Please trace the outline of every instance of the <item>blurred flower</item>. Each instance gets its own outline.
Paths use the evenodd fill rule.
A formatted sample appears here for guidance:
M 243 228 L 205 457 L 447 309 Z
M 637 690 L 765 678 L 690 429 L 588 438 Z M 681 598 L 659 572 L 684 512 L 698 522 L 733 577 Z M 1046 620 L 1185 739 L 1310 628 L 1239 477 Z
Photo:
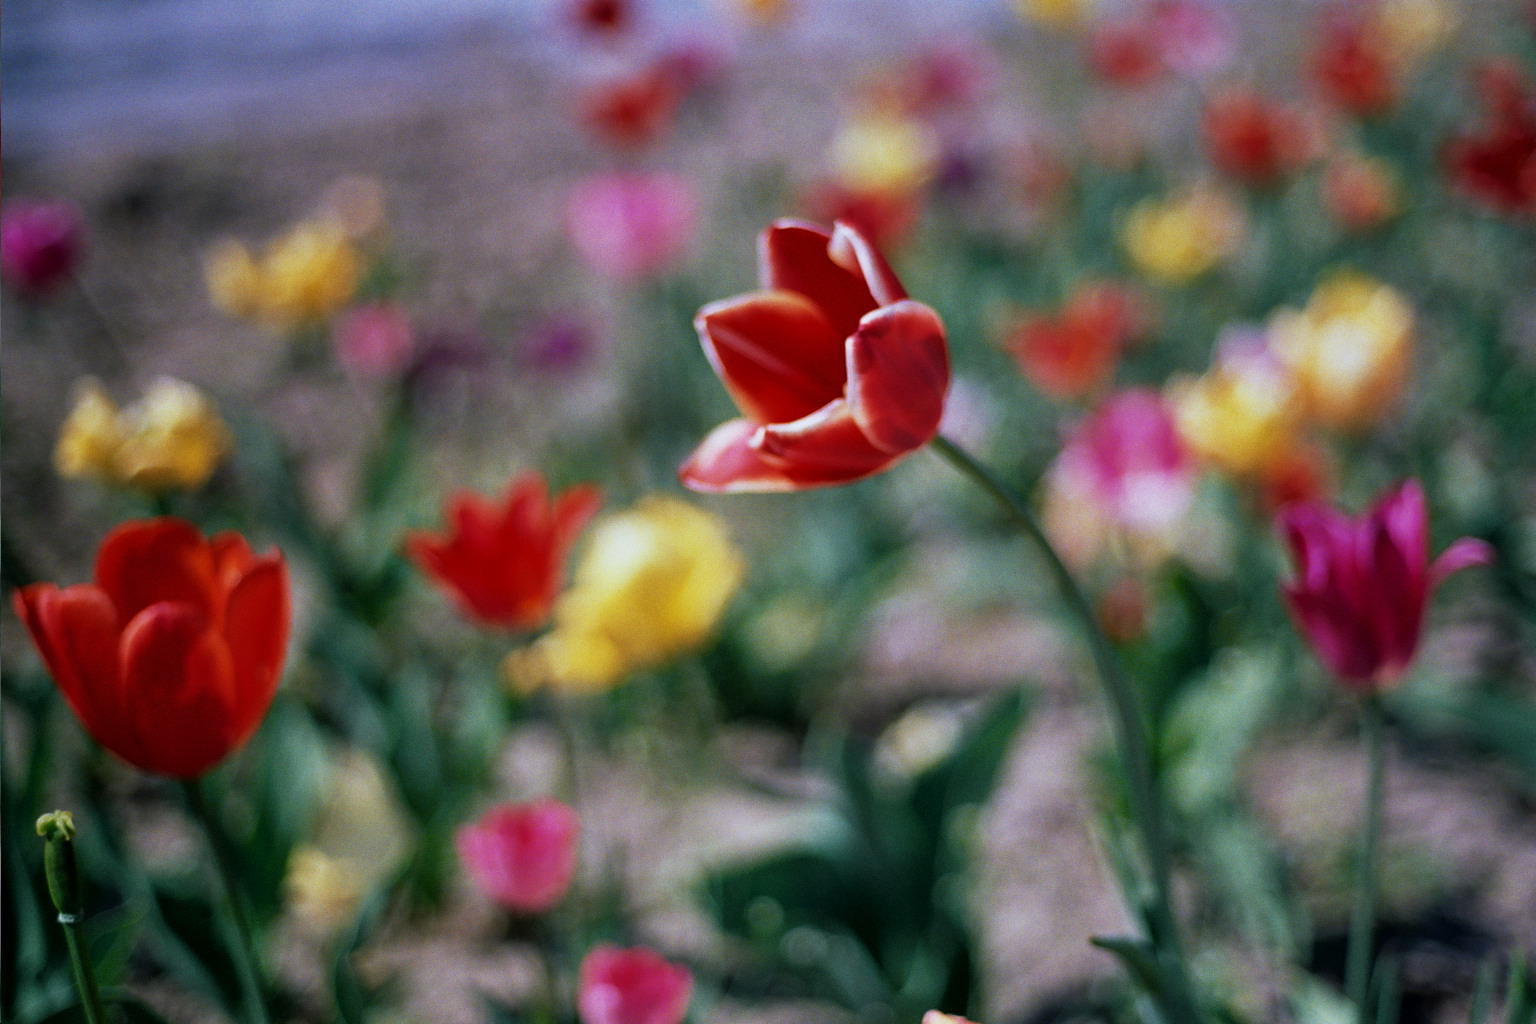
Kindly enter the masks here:
M 121 411 L 93 378 L 80 383 L 74 405 L 62 427 L 55 451 L 55 465 L 61 476 L 96 480 L 110 485 L 154 493 L 201 487 L 221 463 L 229 447 L 229 431 L 205 395 L 192 385 L 169 378 L 158 378 L 140 400 Z
M 320 935 L 327 935 L 337 930 L 353 917 L 361 900 L 365 894 L 357 870 L 358 865 L 344 858 L 333 857 L 311 845 L 296 846 L 290 854 L 283 882 L 287 906 L 310 932 Z
M 1133 263 L 1144 274 L 1168 283 L 1185 283 L 1205 273 L 1236 250 L 1245 229 L 1240 208 L 1227 194 L 1207 188 L 1198 188 L 1181 197 L 1143 201 L 1130 211 L 1122 231 L 1122 241 Z
M 459 857 L 478 887 L 508 910 L 524 914 L 538 914 L 551 908 L 565 896 L 576 870 L 579 821 L 575 810 L 557 800 L 543 799 L 521 804 L 505 804 L 491 809 L 476 822 L 460 827 L 454 837 Z
M 606 516 L 595 523 L 571 585 L 556 605 L 553 630 L 528 649 L 509 658 L 506 669 L 514 686 L 525 691 L 545 686 L 575 693 L 601 692 L 618 684 L 633 672 L 656 665 L 702 644 L 711 634 L 740 583 L 745 567 L 719 518 L 686 502 L 666 497 L 650 497 L 627 511 Z
M 971 109 L 982 101 L 993 85 L 998 73 L 996 57 L 985 44 L 976 39 L 954 38 L 927 45 L 913 57 L 902 76 L 906 111 L 916 117 L 930 118 L 947 111 Z
M 1323 96 L 1336 107 L 1357 117 L 1371 117 L 1384 114 L 1396 104 L 1399 91 L 1395 67 L 1375 21 L 1359 14 L 1337 12 L 1326 19 L 1312 61 L 1313 75 Z
M 680 1024 L 686 1014 L 692 991 L 692 976 L 686 968 L 669 962 L 651 950 L 643 947 L 624 949 L 609 945 L 600 945 L 589 951 L 580 964 L 577 1003 L 582 1024 Z
M 574 371 L 587 364 L 597 350 L 598 342 L 591 324 L 569 316 L 553 316 L 537 324 L 526 333 L 520 344 L 521 362 L 535 370 L 552 373 L 562 373 Z
M 1162 56 L 1155 37 L 1141 20 L 1123 18 L 1095 22 L 1088 35 L 1089 63 L 1096 75 L 1107 83 L 1128 88 L 1140 87 L 1154 80 L 1163 70 Z
M 1332 488 L 1332 473 L 1327 453 L 1315 443 L 1301 441 L 1286 451 L 1276 460 L 1265 467 L 1258 481 L 1259 495 L 1263 508 L 1273 512 L 1295 502 L 1316 501 L 1324 500 Z
M 1144 302 L 1133 291 L 1111 282 L 1090 282 L 1079 285 L 1057 315 L 1029 315 L 1013 329 L 1007 345 L 1026 377 L 1044 392 L 1058 399 L 1078 399 L 1103 385 L 1112 374 L 1122 351 L 1146 330 L 1148 315 Z
M 1046 480 L 1045 525 L 1066 556 L 1080 565 L 1092 561 L 1107 542 L 1115 536 L 1127 542 L 1137 562 L 1158 562 L 1172 551 L 1178 528 L 1193 502 L 1198 470 L 1162 397 L 1148 389 L 1132 389 L 1115 394 L 1081 423 L 1064 444 Z
M 922 189 L 935 175 L 939 154 L 938 146 L 931 133 L 917 121 L 887 114 L 866 114 L 845 123 L 833 143 L 833 157 L 839 182 L 854 192 L 910 194 Z
M 1400 396 L 1406 384 L 1414 324 L 1413 309 L 1398 292 L 1376 280 L 1355 272 L 1338 272 L 1319 284 L 1303 310 L 1280 309 L 1270 318 L 1269 343 L 1291 377 L 1303 414 L 1337 430 L 1358 430 L 1373 424 Z
M 683 98 L 682 88 L 666 66 L 657 65 L 644 68 L 623 78 L 603 83 L 586 90 L 579 98 L 582 119 L 603 141 L 619 147 L 638 148 L 656 141 L 669 130 Z
M 1215 96 L 1207 106 L 1204 117 L 1205 140 L 1213 163 L 1218 169 L 1247 184 L 1260 187 L 1272 185 L 1299 169 L 1313 157 L 1316 147 L 1312 126 L 1297 110 L 1270 101 L 1247 89 L 1231 88 Z
M 1323 181 L 1323 196 L 1332 218 L 1347 230 L 1364 232 L 1379 227 L 1399 212 L 1401 201 L 1399 180 L 1390 163 L 1378 157 L 1346 153 L 1330 160 Z
M 247 741 L 266 714 L 280 679 L 289 633 L 290 601 L 286 564 L 277 551 L 257 557 L 243 537 L 229 532 L 206 540 L 192 524 L 172 517 L 125 522 L 109 533 L 96 556 L 95 583 L 60 588 L 51 583 L 34 584 L 15 591 L 13 605 L 74 713 L 97 741 L 126 761 L 150 773 L 185 778 L 202 775 Z
M 1239 44 L 1237 28 L 1228 8 L 1202 0 L 1154 0 L 1150 10 L 1152 35 L 1157 39 L 1163 61 L 1176 72 L 1194 78 L 1205 78 L 1226 68 L 1238 56 Z
M 1258 480 L 1286 460 L 1301 442 L 1297 402 L 1285 368 L 1267 347 L 1264 337 L 1228 334 L 1214 366 L 1199 378 L 1179 377 L 1170 382 L 1168 393 L 1181 436 L 1200 459 L 1235 477 Z
M 621 35 L 633 25 L 634 11 L 631 0 L 566 0 L 567 16 L 570 22 L 577 30 L 595 37 L 611 37 Z
M 254 318 L 284 330 L 323 320 L 351 301 L 361 277 L 361 255 L 346 233 L 335 221 L 318 220 L 301 223 L 286 235 L 273 241 L 258 260 L 242 243 L 228 238 L 212 248 L 205 262 L 205 275 L 211 298 L 218 307 L 232 316 Z
M 1381 0 L 1376 10 L 1376 31 L 1393 63 L 1400 68 L 1411 68 L 1431 53 L 1443 47 L 1453 36 L 1458 26 L 1459 14 L 1455 5 L 1445 0 Z
M 420 530 L 408 534 L 405 543 L 409 557 L 451 597 L 465 617 L 483 626 L 511 630 L 530 630 L 545 624 L 561 590 L 564 565 L 568 552 L 602 502 L 599 490 L 590 486 L 571 487 L 551 503 L 544 480 L 534 472 L 513 478 L 499 504 L 463 490 L 454 494 L 445 511 L 451 525 L 449 534 L 438 536 Z
M 1352 518 L 1324 505 L 1305 503 L 1282 509 L 1277 524 L 1290 548 L 1297 568 L 1297 578 L 1281 587 L 1296 623 L 1319 657 L 1341 682 L 1368 691 L 1381 691 L 1398 682 L 1412 662 L 1419 644 L 1428 600 L 1439 583 L 1456 570 L 1494 561 L 1494 550 L 1482 540 L 1462 537 L 1429 565 L 1427 511 L 1422 487 L 1412 478 L 1379 499 L 1364 515 Z
M 1091 0 L 1014 0 L 1015 7 L 1023 18 L 1049 28 L 1059 29 L 1070 28 L 1080 23 L 1086 15 L 1091 5 Z
M 341 317 L 334 331 L 335 346 L 341 362 L 360 375 L 382 378 L 391 377 L 401 372 L 409 362 L 415 342 L 414 332 L 406 311 L 396 302 L 381 301 L 353 308 Z
M 6 204 L 0 219 L 0 274 L 17 293 L 31 297 L 43 297 L 55 291 L 74 276 L 80 262 L 84 246 L 84 222 L 79 210 L 74 204 L 64 201 L 17 200 Z
M 1482 93 L 1492 116 L 1484 135 L 1456 137 L 1447 147 L 1446 162 L 1453 181 L 1465 194 L 1503 213 L 1530 216 L 1536 213 L 1536 96 L 1528 80 L 1512 64 L 1498 63 L 1486 68 L 1481 76 Z
M 874 760 L 892 779 L 910 780 L 934 768 L 951 755 L 963 736 L 965 721 L 959 709 L 949 702 L 930 701 L 913 706 L 881 733 L 874 747 Z
M 883 191 L 856 191 L 834 182 L 817 185 L 806 193 L 801 204 L 815 221 L 845 222 L 859 231 L 878 249 L 887 250 L 900 245 L 912 231 L 920 214 L 919 197 L 914 193 Z
M 588 178 L 574 186 L 566 208 L 567 229 L 577 250 L 597 272 L 619 279 L 635 279 L 657 275 L 681 261 L 692 247 L 697 219 L 697 203 L 692 185 L 684 178 L 668 174 L 616 173 Z
M 695 320 L 707 356 L 743 415 L 714 429 L 680 469 L 682 483 L 699 491 L 783 491 L 846 483 L 880 472 L 935 437 L 951 373 L 943 324 L 932 309 L 909 299 L 890 266 L 862 234 L 845 223 L 830 231 L 800 222 L 779 220 L 761 236 L 760 261 L 765 290 L 704 306 Z
M 753 23 L 762 26 L 776 25 L 785 21 L 795 10 L 795 0 L 725 0 L 727 5 Z

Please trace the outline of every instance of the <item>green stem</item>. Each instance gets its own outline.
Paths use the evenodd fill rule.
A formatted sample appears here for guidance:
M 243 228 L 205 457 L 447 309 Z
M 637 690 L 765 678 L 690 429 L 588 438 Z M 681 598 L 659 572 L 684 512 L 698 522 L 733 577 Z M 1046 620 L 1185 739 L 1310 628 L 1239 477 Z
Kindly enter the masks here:
M 181 785 L 187 808 L 203 829 L 213 856 L 223 896 L 222 902 L 232 954 L 250 1024 L 271 1024 L 259 965 L 242 891 L 239 887 L 233 847 L 217 818 L 210 811 L 200 779 L 182 780 Z
M 1146 720 L 1138 694 L 1124 672 L 1085 594 L 1025 504 L 988 469 L 948 439 L 938 435 L 931 444 L 936 453 L 976 483 L 996 501 L 1012 524 L 1035 545 L 1086 642 L 1110 707 L 1120 762 L 1131 786 L 1131 814 L 1139 832 L 1150 875 L 1150 910 L 1155 943 L 1170 986 L 1167 1008 L 1173 1021 L 1197 1021 L 1201 1019 L 1173 911 L 1171 888 L 1171 863 L 1160 786 L 1153 767 Z
M 45 839 L 44 863 L 47 885 L 64 932 L 81 1008 L 87 1024 L 104 1024 L 106 1017 L 83 928 L 84 915 L 82 887 L 73 842 L 75 827 L 69 812 L 57 811 L 38 819 L 37 833 Z
M 1368 768 L 1364 829 L 1359 850 L 1358 878 L 1349 934 L 1346 962 L 1346 993 L 1355 1006 L 1362 1024 L 1369 1019 L 1367 1004 L 1378 879 L 1377 864 L 1383 813 L 1385 778 L 1382 735 L 1383 727 L 1380 697 L 1373 693 L 1366 697 L 1361 712 Z

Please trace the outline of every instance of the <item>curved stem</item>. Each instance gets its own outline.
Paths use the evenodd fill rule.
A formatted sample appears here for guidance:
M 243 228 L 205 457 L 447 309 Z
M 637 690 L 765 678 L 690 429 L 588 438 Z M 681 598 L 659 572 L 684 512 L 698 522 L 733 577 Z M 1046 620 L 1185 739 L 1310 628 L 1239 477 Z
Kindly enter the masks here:
M 1379 697 L 1373 693 L 1366 697 L 1361 709 L 1368 770 L 1364 829 L 1359 850 L 1356 893 L 1351 919 L 1346 959 L 1346 993 L 1355 1006 L 1362 1024 L 1369 1019 L 1367 1001 L 1371 964 L 1377 890 L 1377 855 L 1382 827 L 1385 775 L 1384 771 L 1382 710 Z
M 1020 533 L 1032 542 L 1043 558 L 1055 584 L 1085 640 L 1109 704 L 1119 758 L 1130 784 L 1132 817 L 1138 829 L 1149 872 L 1153 937 L 1174 991 L 1169 1011 L 1175 1020 L 1200 1020 L 1172 906 L 1171 863 L 1160 785 L 1154 771 L 1146 721 L 1138 694 L 1123 670 L 1085 594 L 1023 501 L 983 465 L 947 438 L 938 435 L 930 444 L 934 451 L 989 494 Z
M 263 988 L 262 975 L 252 938 L 252 934 L 242 892 L 238 886 L 238 876 L 233 849 L 220 824 L 210 811 L 202 789 L 201 780 L 182 780 L 182 789 L 188 809 L 202 827 L 213 855 L 220 883 L 232 956 L 238 976 L 250 1024 L 271 1024 Z

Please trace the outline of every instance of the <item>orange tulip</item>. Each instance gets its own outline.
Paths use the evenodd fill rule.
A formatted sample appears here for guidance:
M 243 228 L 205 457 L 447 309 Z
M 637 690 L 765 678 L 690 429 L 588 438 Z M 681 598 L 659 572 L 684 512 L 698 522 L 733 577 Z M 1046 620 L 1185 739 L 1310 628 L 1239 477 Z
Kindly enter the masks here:
M 97 740 L 120 757 L 147 772 L 181 778 L 201 776 L 248 740 L 266 714 L 280 679 L 290 628 L 290 597 L 286 566 L 280 552 L 256 556 L 243 536 L 228 532 L 206 540 L 192 524 L 173 517 L 127 522 L 110 532 L 96 556 L 95 583 L 60 588 L 52 583 L 33 584 L 16 592 L 13 603 L 47 666 L 80 721 Z

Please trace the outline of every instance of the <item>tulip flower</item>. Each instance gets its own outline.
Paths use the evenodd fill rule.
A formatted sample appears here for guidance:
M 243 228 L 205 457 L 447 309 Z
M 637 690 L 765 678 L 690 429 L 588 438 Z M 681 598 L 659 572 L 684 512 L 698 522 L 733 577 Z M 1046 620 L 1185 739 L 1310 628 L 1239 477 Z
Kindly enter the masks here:
M 159 378 L 139 401 L 121 410 L 94 380 L 86 379 L 79 387 L 73 408 L 63 424 L 55 452 L 55 465 L 62 476 L 97 480 L 110 485 L 155 494 L 201 487 L 222 462 L 229 446 L 229 431 L 208 398 L 194 386 L 171 378 Z
M 408 365 L 415 345 L 415 334 L 408 315 L 398 303 L 381 301 L 354 308 L 342 316 L 335 327 L 334 342 L 338 358 L 350 369 L 362 376 L 384 378 L 398 374 Z
M 621 78 L 597 84 L 580 95 L 577 102 L 583 122 L 603 141 L 621 148 L 638 148 L 657 141 L 671 128 L 684 97 L 681 85 L 668 66 L 659 65 L 645 68 Z
M 1038 388 L 1058 399 L 1080 398 L 1102 385 L 1112 373 L 1124 348 L 1144 332 L 1148 319 L 1145 305 L 1133 291 L 1109 282 L 1095 282 L 1078 286 L 1057 316 L 1029 316 L 1016 327 L 1007 345 L 1024 373 Z
M 206 540 L 194 526 L 178 518 L 162 518 L 127 522 L 109 533 L 96 558 L 95 582 L 62 588 L 48 582 L 18 589 L 13 605 L 78 720 L 101 744 L 126 761 L 150 773 L 182 778 L 201 776 L 248 740 L 266 714 L 279 682 L 289 636 L 290 598 L 286 564 L 278 551 L 256 556 L 244 538 L 229 532 Z
M 1398 213 L 1401 206 L 1401 189 L 1397 175 L 1388 162 L 1376 157 L 1354 154 L 1342 154 L 1330 162 L 1323 181 L 1323 196 L 1330 215 L 1346 230 L 1359 232 L 1368 231 L 1380 226 Z
M 566 209 L 567 230 L 577 250 L 597 272 L 614 279 L 631 280 L 652 277 L 671 268 L 687 255 L 693 243 L 697 218 L 697 203 L 692 185 L 686 179 L 666 174 L 617 173 L 587 178 L 573 188 Z
M 675 498 L 653 497 L 626 511 L 605 517 L 594 526 L 569 590 L 560 598 L 554 614 L 555 628 L 526 651 L 514 653 L 506 668 L 515 687 L 527 691 L 543 686 L 574 693 L 594 693 L 613 687 L 632 672 L 657 665 L 704 642 L 714 629 L 744 575 L 742 559 L 717 516 Z
M 1312 70 L 1319 89 L 1327 100 L 1341 110 L 1359 117 L 1373 117 L 1387 112 L 1396 103 L 1399 89 L 1391 56 L 1374 19 L 1339 14 L 1327 19 L 1319 45 L 1312 58 Z
M 569 806 L 551 798 L 520 804 L 507 804 L 492 809 L 477 822 L 459 828 L 455 838 L 459 857 L 478 887 L 507 909 L 522 914 L 536 914 L 550 909 L 566 895 L 577 866 L 578 815 Z
M 272 242 L 259 258 L 240 242 L 228 238 L 214 247 L 205 261 L 205 277 L 212 301 L 231 316 L 256 319 L 285 330 L 320 321 L 342 309 L 353 298 L 361 279 L 362 257 L 342 225 L 327 219 L 301 223 L 284 236 Z
M 1520 72 L 1510 65 L 1498 64 L 1483 71 L 1481 85 L 1492 121 L 1482 135 L 1455 138 L 1446 150 L 1446 162 L 1453 181 L 1461 191 L 1472 198 L 1503 213 L 1528 216 L 1536 215 L 1536 91 Z
M 1212 161 L 1220 170 L 1250 185 L 1261 187 L 1272 185 L 1298 169 L 1309 160 L 1315 147 L 1310 127 L 1297 111 L 1242 89 L 1233 89 L 1220 94 L 1209 103 L 1204 118 L 1205 138 Z
M 1205 188 L 1198 188 L 1180 196 L 1168 199 L 1143 201 L 1129 212 L 1122 233 L 1122 242 L 1131 262 L 1145 275 L 1169 284 L 1181 284 L 1194 280 L 1234 253 L 1240 244 L 1245 229 L 1241 209 L 1227 193 Z
M 1295 579 L 1281 587 L 1295 621 L 1325 666 L 1346 685 L 1373 692 L 1393 686 L 1404 674 L 1417 653 L 1428 599 L 1441 581 L 1459 569 L 1493 561 L 1493 549 L 1481 540 L 1465 537 L 1453 543 L 1431 564 L 1428 557 L 1428 530 L 1425 497 L 1418 481 L 1410 479 L 1379 499 L 1366 513 L 1354 519 L 1329 507 L 1309 502 L 1282 509 L 1277 522 L 1298 567 Z
M 451 596 L 465 617 L 487 627 L 511 630 L 536 629 L 546 621 L 561 589 L 564 561 L 577 537 L 601 504 L 600 492 L 593 486 L 574 486 L 551 503 L 544 480 L 531 472 L 513 479 L 499 504 L 469 492 L 457 492 L 446 506 L 451 532 L 441 536 L 419 531 L 408 535 L 405 547 L 417 566 Z
M 642 947 L 623 949 L 609 945 L 600 945 L 589 952 L 580 964 L 577 1003 L 582 1024 L 680 1024 L 686 1014 L 692 990 L 692 977 L 686 967 L 670 963 L 652 950 Z
M 909 299 L 889 265 L 862 233 L 843 223 L 831 231 L 795 221 L 779 221 L 762 235 L 760 258 L 764 290 L 704 306 L 695 320 L 706 354 L 743 415 L 716 428 L 684 464 L 679 475 L 686 486 L 699 491 L 783 491 L 845 483 L 882 471 L 936 436 L 951 372 L 943 324 L 933 309 Z
M 1181 436 L 1202 461 L 1236 477 L 1262 481 L 1274 468 L 1286 462 L 1301 443 L 1298 402 L 1285 367 L 1269 349 L 1265 334 L 1230 328 L 1214 366 L 1199 378 L 1178 377 L 1169 382 L 1168 393 Z
M 31 297 L 43 297 L 55 291 L 72 277 L 79 264 L 83 248 L 83 222 L 79 211 L 73 204 L 62 201 L 34 201 L 22 200 L 8 204 L 0 216 L 0 272 L 7 283 L 19 293 Z

